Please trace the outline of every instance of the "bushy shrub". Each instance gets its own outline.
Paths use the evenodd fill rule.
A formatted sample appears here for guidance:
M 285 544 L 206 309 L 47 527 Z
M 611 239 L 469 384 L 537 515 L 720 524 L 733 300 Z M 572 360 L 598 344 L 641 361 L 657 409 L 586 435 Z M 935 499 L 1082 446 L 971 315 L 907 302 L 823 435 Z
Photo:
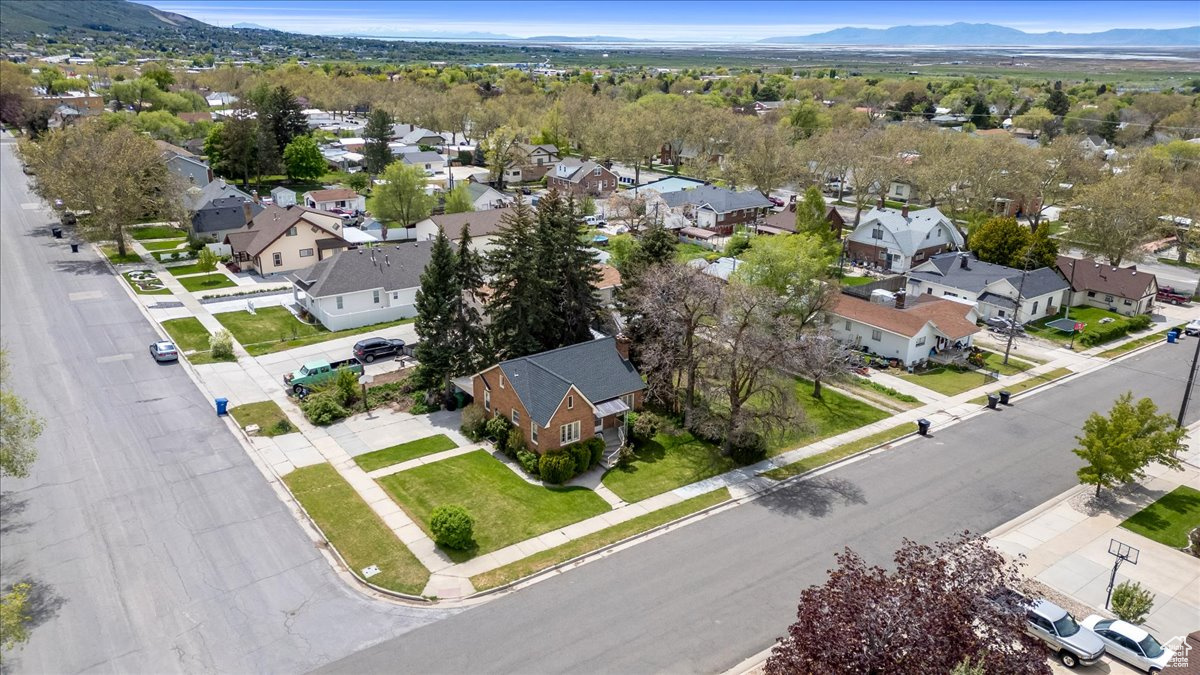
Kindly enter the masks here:
M 471 548 L 473 544 L 473 520 L 465 508 L 458 505 L 444 505 L 433 509 L 430 520 L 430 529 L 437 544 L 446 548 L 464 550 Z
M 496 416 L 486 421 L 485 430 L 487 437 L 498 443 L 507 439 L 508 431 L 512 426 L 510 421 L 505 416 Z
M 348 367 L 337 369 L 332 388 L 334 395 L 339 403 L 344 406 L 352 405 L 359 397 L 359 390 L 358 375 Z
M 561 484 L 574 476 L 575 463 L 574 458 L 560 449 L 547 451 L 539 460 L 539 474 L 544 482 L 555 484 Z
M 1136 625 L 1142 623 L 1152 607 L 1156 596 L 1151 591 L 1142 588 L 1140 584 L 1136 582 L 1125 581 L 1117 585 L 1113 590 L 1111 601 L 1111 608 L 1113 612 L 1119 619 Z
M 574 474 L 579 474 L 585 472 L 589 467 L 591 460 L 591 451 L 589 446 L 585 445 L 585 442 L 576 442 L 562 448 L 572 459 L 574 463 Z
M 1150 315 L 1144 314 L 1140 314 L 1129 318 L 1128 320 L 1129 330 L 1132 331 L 1144 330 L 1151 327 L 1152 323 L 1152 319 Z
M 1200 557 L 1200 527 L 1198 527 L 1189 532 L 1189 550 L 1193 556 Z
M 211 335 L 209 339 L 209 346 L 213 359 L 229 359 L 233 357 L 232 338 L 231 334 L 226 330 L 222 329 Z
M 276 420 L 276 423 L 271 426 L 270 431 L 272 435 L 281 435 L 290 433 L 296 430 L 289 420 L 285 419 Z
M 743 465 L 752 464 L 761 460 L 766 457 L 767 445 L 763 436 L 756 432 L 748 430 L 738 430 L 732 435 L 730 441 L 730 456 L 736 462 Z
M 629 466 L 636 458 L 636 454 L 634 450 L 630 445 L 627 444 L 619 447 L 616 459 L 616 465 L 621 468 Z
M 386 404 L 399 401 L 406 392 L 406 381 L 398 381 L 375 386 L 368 388 L 367 392 L 368 406 L 373 409 Z
M 599 437 L 594 437 L 585 442 L 590 451 L 590 466 L 594 466 L 599 464 L 603 458 L 606 448 L 606 444 L 603 438 Z
M 302 410 L 309 421 L 314 425 L 323 426 L 331 424 L 347 416 L 349 412 L 336 400 L 334 392 L 324 391 L 307 396 L 301 405 Z
M 537 453 L 526 450 L 522 450 L 517 453 L 517 460 L 523 469 L 530 475 L 535 477 L 539 476 L 540 464 L 540 458 Z
M 409 412 L 415 415 L 432 413 L 440 409 L 435 399 L 431 399 L 425 391 L 412 392 L 412 399 L 413 403 L 410 408 Z
M 639 440 L 648 440 L 660 433 L 671 434 L 674 430 L 674 426 L 669 419 L 654 413 L 644 411 L 636 414 L 635 418 L 630 421 L 630 429 L 633 436 Z
M 485 432 L 485 428 L 487 423 L 486 412 L 481 405 L 474 404 L 463 408 L 461 415 L 461 423 L 460 430 L 467 438 L 473 441 L 478 441 L 482 439 Z
M 524 437 L 520 429 L 514 427 L 509 429 L 504 444 L 503 450 L 509 457 L 516 458 L 523 451 L 527 451 L 527 448 Z

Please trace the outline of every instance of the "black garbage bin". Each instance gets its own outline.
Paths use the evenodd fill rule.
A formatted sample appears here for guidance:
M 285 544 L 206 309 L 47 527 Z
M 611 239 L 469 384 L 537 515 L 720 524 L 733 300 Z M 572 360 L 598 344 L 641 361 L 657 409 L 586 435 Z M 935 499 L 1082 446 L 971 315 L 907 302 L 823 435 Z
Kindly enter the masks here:
M 55 238 L 62 239 L 62 227 L 52 227 L 52 236 Z
M 70 244 L 71 251 L 74 253 L 78 253 L 79 249 L 79 244 L 74 242 Z
M 930 421 L 926 419 L 922 418 L 917 420 L 918 429 L 918 433 L 923 436 L 927 436 L 931 425 Z
M 1010 400 L 1011 392 L 1005 390 L 999 391 L 1000 403 L 1004 405 L 1010 405 Z
M 996 409 L 997 405 L 999 401 L 999 397 L 995 394 L 987 394 L 987 407 L 990 409 Z

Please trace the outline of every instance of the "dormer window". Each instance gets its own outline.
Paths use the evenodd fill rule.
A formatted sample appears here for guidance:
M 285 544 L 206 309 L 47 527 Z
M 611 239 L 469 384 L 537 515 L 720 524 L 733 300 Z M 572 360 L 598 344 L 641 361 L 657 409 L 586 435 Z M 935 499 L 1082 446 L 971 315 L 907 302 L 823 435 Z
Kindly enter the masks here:
M 882 239 L 884 236 L 882 228 L 874 228 L 872 231 L 872 238 L 877 239 Z

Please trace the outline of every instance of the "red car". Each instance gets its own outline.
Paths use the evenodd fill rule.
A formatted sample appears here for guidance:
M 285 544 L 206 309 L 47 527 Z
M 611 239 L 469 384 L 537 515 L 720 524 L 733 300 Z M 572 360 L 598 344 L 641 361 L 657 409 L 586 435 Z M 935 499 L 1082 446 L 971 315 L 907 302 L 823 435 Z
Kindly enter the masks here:
M 1189 296 L 1179 290 L 1169 286 L 1161 286 L 1156 295 L 1156 300 L 1177 305 L 1182 305 L 1190 301 Z
M 784 200 L 778 197 L 772 196 L 767 196 L 768 200 L 771 202 L 773 206 L 778 207 L 783 207 L 785 204 Z

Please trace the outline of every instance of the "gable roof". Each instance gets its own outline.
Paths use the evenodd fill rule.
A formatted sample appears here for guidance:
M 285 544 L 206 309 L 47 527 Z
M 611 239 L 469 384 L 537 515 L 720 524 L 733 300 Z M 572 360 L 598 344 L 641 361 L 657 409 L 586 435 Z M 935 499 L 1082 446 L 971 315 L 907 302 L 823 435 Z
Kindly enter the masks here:
M 198 159 L 198 157 L 186 149 L 162 140 L 154 140 L 155 144 L 163 155 L 163 156 L 172 155 L 195 159 Z
M 505 196 L 503 193 L 488 185 L 471 181 L 465 183 L 468 194 L 473 202 L 478 200 L 490 192 L 495 193 L 502 200 Z
M 427 163 L 434 164 L 445 164 L 445 158 L 441 155 L 435 152 L 429 151 L 420 151 L 416 152 L 406 153 L 400 156 L 402 162 L 406 164 L 415 165 L 422 165 Z
M 527 155 L 531 155 L 536 152 L 541 151 L 556 156 L 558 155 L 558 147 L 552 144 L 540 144 L 518 143 L 517 142 L 516 147 Z
M 1097 291 L 1129 299 L 1140 299 L 1155 292 L 1158 288 L 1156 276 L 1151 273 L 1136 270 L 1136 266 L 1121 268 L 1106 264 L 1102 264 L 1090 257 L 1078 259 L 1060 255 L 1057 259 L 1058 270 L 1073 287 L 1074 291 Z
M 635 187 L 630 190 L 633 194 L 639 194 L 642 190 L 663 194 L 698 188 L 707 184 L 704 181 L 682 176 L 669 176 Z
M 216 198 L 236 196 L 245 201 L 253 202 L 253 198 L 249 195 L 226 182 L 222 179 L 217 179 L 204 186 L 190 188 L 184 192 L 183 200 L 185 208 L 189 211 L 193 212 L 197 211 L 206 204 Z
M 532 420 L 541 426 L 547 426 L 572 385 L 593 405 L 644 389 L 645 385 L 635 368 L 617 352 L 614 338 L 606 337 L 502 362 L 498 366 Z
M 897 309 L 893 306 L 870 302 L 847 294 L 840 294 L 831 313 L 836 315 L 907 337 L 915 337 L 931 321 L 936 329 L 950 339 L 959 339 L 973 334 L 981 330 L 967 316 L 973 309 L 970 305 L 927 296 L 919 296 L 905 309 Z
M 599 289 L 603 289 L 620 287 L 622 283 L 622 278 L 620 272 L 614 267 L 610 265 L 601 263 L 596 266 L 599 271 L 601 276 L 600 281 L 595 284 L 595 288 Z
M 571 183 L 578 183 L 597 169 L 610 173 L 612 172 L 597 163 L 590 161 L 583 161 L 573 157 L 569 157 L 557 163 L 552 174 L 546 174 L 561 180 L 565 180 Z
M 256 213 L 255 209 L 261 209 L 260 205 L 246 202 L 237 197 L 225 197 L 212 200 L 194 213 L 192 219 L 193 230 L 197 233 L 208 233 L 223 230 L 230 230 L 244 227 L 249 219 Z
M 444 232 L 453 241 L 458 241 L 463 225 L 469 225 L 469 233 L 472 238 L 494 235 L 503 229 L 503 218 L 505 214 L 511 213 L 511 209 L 503 208 L 447 214 L 433 215 L 429 219 Z
M 864 232 L 877 225 L 890 232 L 905 256 L 911 256 L 921 249 L 925 238 L 939 226 L 945 227 L 952 242 L 959 248 L 965 245 L 963 237 L 951 220 L 935 207 L 909 212 L 906 217 L 902 210 L 875 207 L 864 216 L 855 232 Z
M 742 209 L 761 208 L 769 208 L 773 205 L 768 199 L 755 190 L 749 190 L 742 192 L 738 192 L 714 186 L 706 185 L 692 189 L 661 194 L 663 199 L 671 208 L 683 205 L 689 204 L 699 207 L 706 207 L 718 213 L 726 213 Z
M 980 261 L 973 254 L 950 252 L 936 255 L 909 272 L 910 279 L 928 281 L 976 294 L 982 293 L 988 285 L 1002 279 L 1006 280 L 1016 288 L 1021 284 L 1022 270 Z M 1043 267 L 1027 272 L 1021 294 L 1028 298 L 1066 289 L 1070 286 L 1051 268 Z M 967 268 L 962 267 L 962 259 L 967 259 Z
M 358 197 L 358 193 L 351 189 L 339 188 L 337 189 L 332 189 L 316 190 L 305 193 L 304 197 L 311 197 L 315 202 L 342 201 L 350 201 L 354 200 Z
M 289 275 L 290 279 L 312 297 L 325 297 L 375 289 L 393 291 L 419 287 L 421 276 L 432 255 L 432 242 L 412 242 L 403 244 L 390 244 L 337 252 L 331 257 Z
M 242 251 L 252 257 L 257 256 L 290 229 L 301 223 L 324 230 L 334 237 L 341 239 L 341 218 L 335 215 L 297 205 L 285 207 L 270 205 L 262 210 L 244 229 L 227 235 L 226 240 L 236 251 Z

